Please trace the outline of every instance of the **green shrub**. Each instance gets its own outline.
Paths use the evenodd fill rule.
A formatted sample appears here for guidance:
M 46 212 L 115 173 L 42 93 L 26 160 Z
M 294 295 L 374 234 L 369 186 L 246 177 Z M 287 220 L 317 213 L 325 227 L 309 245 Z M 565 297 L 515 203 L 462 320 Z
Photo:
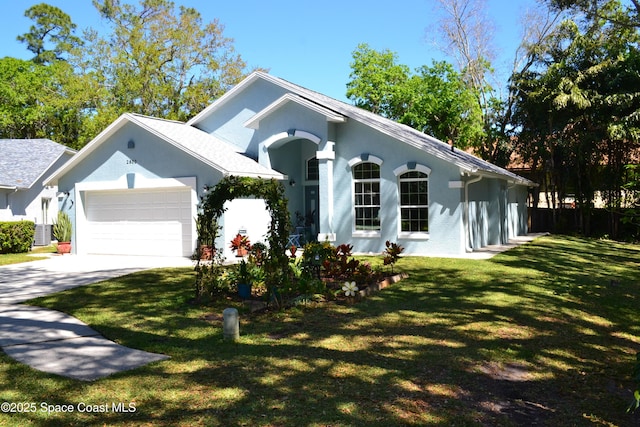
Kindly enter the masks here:
M 33 242 L 35 230 L 35 224 L 31 221 L 18 221 L 16 222 L 0 222 L 0 253 L 24 253 L 29 251 Z

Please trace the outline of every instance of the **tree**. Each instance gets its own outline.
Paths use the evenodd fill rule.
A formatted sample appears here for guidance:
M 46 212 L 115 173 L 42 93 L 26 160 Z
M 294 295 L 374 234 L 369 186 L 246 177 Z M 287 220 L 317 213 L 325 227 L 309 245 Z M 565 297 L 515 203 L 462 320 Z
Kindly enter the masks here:
M 76 148 L 82 120 L 77 94 L 73 92 L 75 78 L 69 65 L 60 61 L 47 65 L 6 57 L 0 60 L 0 138 L 48 138 L 66 145 Z
M 440 21 L 440 30 L 445 43 L 445 52 L 454 57 L 468 85 L 477 92 L 479 105 L 484 106 L 488 104 L 492 85 L 488 84 L 487 74 L 492 72 L 490 65 L 495 56 L 493 45 L 493 22 L 489 20 L 485 10 L 485 0 L 437 0 L 440 9 L 444 14 Z
M 81 39 L 73 34 L 76 26 L 68 15 L 58 8 L 44 3 L 40 3 L 31 7 L 25 12 L 25 16 L 35 21 L 28 33 L 18 36 L 17 40 L 27 44 L 27 49 L 35 54 L 33 61 L 42 64 L 47 64 L 58 60 L 62 60 L 75 48 L 82 44 Z M 48 44 L 52 44 L 49 48 Z
M 89 126 L 99 129 L 124 112 L 132 112 L 170 119 L 186 120 L 204 108 L 213 100 L 228 90 L 244 76 L 245 62 L 234 52 L 232 40 L 223 36 L 223 26 L 216 20 L 204 25 L 201 15 L 195 9 L 181 6 L 176 15 L 174 3 L 166 0 L 142 0 L 138 7 L 115 0 L 93 0 L 101 16 L 111 26 L 112 32 L 103 37 L 92 31 L 85 32 L 86 42 L 81 56 L 76 59 L 75 66 L 83 73 L 92 75 L 101 98 L 95 100 L 95 113 Z
M 593 22 L 599 20 L 605 20 L 616 26 L 640 28 L 640 0 L 629 0 L 625 6 L 620 5 L 619 0 L 546 0 L 550 7 L 559 10 L 565 10 L 573 12 L 575 14 L 583 14 L 586 22 Z
M 431 66 L 421 66 L 413 75 L 407 66 L 397 63 L 397 55 L 389 50 L 377 51 L 362 43 L 353 53 L 352 71 L 347 86 L 347 97 L 353 100 L 355 105 L 412 127 L 442 140 L 454 142 L 461 147 L 474 146 L 482 137 L 482 118 L 474 94 L 463 81 L 461 75 L 455 71 L 451 65 L 445 62 L 436 62 Z
M 418 69 L 416 74 L 412 76 L 405 91 L 408 96 L 407 107 L 399 119 L 400 122 L 462 148 L 471 147 L 476 147 L 484 137 L 482 122 L 482 114 L 476 100 L 475 92 L 469 89 L 463 80 L 463 76 L 456 72 L 451 64 L 444 62 L 434 62 L 432 66 L 423 66 Z
M 353 101 L 356 106 L 384 116 L 393 120 L 398 120 L 404 107 L 405 97 L 403 90 L 409 80 L 410 69 L 405 65 L 397 64 L 398 58 L 397 54 L 388 50 L 378 51 L 370 48 L 368 44 L 359 44 L 352 54 L 353 60 L 351 68 L 350 80 L 347 84 L 346 96 Z
M 494 58 L 493 38 L 493 22 L 489 19 L 485 9 L 485 0 L 437 0 L 438 8 L 443 15 L 440 21 L 440 33 L 444 43 L 444 51 L 455 59 L 464 81 L 476 96 L 476 100 L 481 116 L 484 130 L 482 134 L 483 138 L 475 144 L 474 149 L 483 158 L 499 165 L 504 166 L 508 163 L 510 154 L 509 139 L 505 131 L 507 122 L 503 118 L 504 103 L 497 94 L 493 84 L 489 81 L 494 72 L 490 64 Z
M 474 147 L 475 152 L 481 157 L 500 166 L 506 166 L 510 163 L 513 150 L 514 127 L 512 123 L 512 119 L 515 97 L 513 85 L 508 84 L 506 94 L 503 95 L 503 82 L 499 82 L 491 65 L 495 55 L 493 35 L 494 24 L 486 12 L 486 0 L 438 0 L 438 9 L 442 14 L 440 21 L 440 34 L 444 44 L 443 51 L 454 58 L 465 81 L 477 96 L 476 100 L 481 114 L 483 126 L 483 137 Z M 523 40 L 515 55 L 512 73 L 524 73 L 533 65 L 537 50 L 557 22 L 559 13 L 541 13 L 536 9 L 531 9 L 522 23 L 523 33 Z
M 597 19 L 585 25 L 568 19 L 552 33 L 535 61 L 536 70 L 512 76 L 518 91 L 516 123 L 521 129 L 518 141 L 521 153 L 530 156 L 534 153 L 547 164 L 553 191 L 557 190 L 561 196 L 570 191 L 575 194 L 582 231 L 588 235 L 590 231 L 589 220 L 595 192 L 601 191 L 612 210 L 610 233 L 615 236 L 617 232 L 616 226 L 625 174 L 625 167 L 638 147 L 640 98 L 639 86 L 638 35 L 634 28 L 609 25 L 605 20 Z M 619 4 L 610 3 L 611 13 L 618 13 L 621 9 Z

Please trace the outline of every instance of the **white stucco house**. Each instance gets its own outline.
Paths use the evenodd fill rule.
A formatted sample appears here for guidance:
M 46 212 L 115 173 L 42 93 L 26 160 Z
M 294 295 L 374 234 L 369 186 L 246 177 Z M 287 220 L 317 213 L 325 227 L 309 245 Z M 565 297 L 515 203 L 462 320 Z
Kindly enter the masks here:
M 44 179 L 64 164 L 75 154 L 76 151 L 48 139 L 0 139 L 0 221 L 12 221 L 27 220 L 32 221 L 37 225 L 52 225 L 58 211 L 58 200 L 57 185 L 44 185 Z
M 402 243 L 407 254 L 457 255 L 493 244 L 506 243 L 512 237 L 527 233 L 527 193 L 534 183 L 408 127 L 262 72 L 253 73 L 187 123 L 125 113 L 47 179 L 47 185 L 57 185 L 67 196 L 62 199 L 59 208 L 69 213 L 75 226 L 73 252 L 92 253 L 190 256 L 196 245 L 195 219 L 200 198 L 226 174 L 279 179 L 285 184 L 291 216 L 302 220 L 291 232 L 309 238 L 353 245 L 356 253 L 380 253 L 386 240 Z M 222 221 L 224 234 L 217 246 L 223 247 L 237 232 L 247 233 L 253 242 L 261 240 L 269 220 L 259 200 L 238 200 L 231 204 Z

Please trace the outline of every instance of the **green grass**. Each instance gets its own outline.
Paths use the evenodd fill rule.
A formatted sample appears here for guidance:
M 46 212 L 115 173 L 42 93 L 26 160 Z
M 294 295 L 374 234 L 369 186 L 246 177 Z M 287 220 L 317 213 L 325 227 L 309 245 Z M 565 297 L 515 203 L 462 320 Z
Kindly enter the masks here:
M 38 247 L 34 249 L 28 253 L 12 254 L 0 254 L 0 265 L 5 265 L 21 263 L 44 259 L 47 257 L 43 256 L 38 256 L 38 254 L 46 254 L 55 252 L 55 246 L 47 246 L 45 247 Z
M 410 277 L 356 304 L 328 304 L 259 315 L 241 314 L 241 339 L 235 343 L 222 340 L 221 311 L 228 306 L 242 307 L 231 298 L 208 307 L 191 305 L 193 272 L 189 269 L 147 271 L 35 300 L 37 304 L 71 313 L 122 345 L 170 355 L 172 359 L 89 383 L 41 373 L 0 355 L 0 397 L 2 401 L 59 404 L 103 404 L 135 402 L 136 413 L 0 414 L 0 425 L 316 426 L 471 425 L 626 426 L 640 423 L 639 416 L 624 413 L 631 399 L 631 369 L 640 345 L 640 246 L 612 242 L 553 236 L 542 238 L 486 261 L 402 257 L 395 269 L 409 273 Z

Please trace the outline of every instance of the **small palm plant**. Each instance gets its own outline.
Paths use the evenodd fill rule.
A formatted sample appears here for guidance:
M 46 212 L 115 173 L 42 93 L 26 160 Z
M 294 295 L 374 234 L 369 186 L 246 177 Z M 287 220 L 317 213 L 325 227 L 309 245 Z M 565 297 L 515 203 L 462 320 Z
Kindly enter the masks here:
M 70 242 L 72 235 L 72 224 L 69 216 L 63 211 L 58 212 L 57 220 L 53 226 L 53 234 L 58 242 Z
M 69 216 L 65 212 L 59 211 L 57 218 L 53 225 L 53 234 L 58 243 L 57 250 L 59 254 L 71 253 L 71 250 L 72 224 Z

